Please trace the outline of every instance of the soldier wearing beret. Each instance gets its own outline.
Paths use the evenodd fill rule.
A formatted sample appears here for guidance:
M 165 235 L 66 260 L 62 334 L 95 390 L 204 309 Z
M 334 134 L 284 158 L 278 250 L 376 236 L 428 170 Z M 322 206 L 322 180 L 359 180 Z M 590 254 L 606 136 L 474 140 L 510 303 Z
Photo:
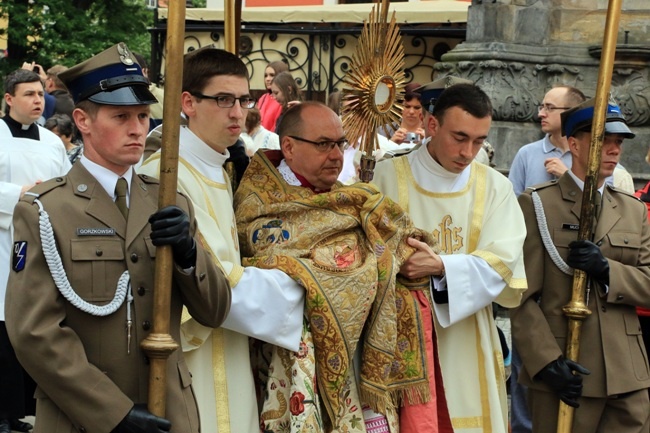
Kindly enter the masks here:
M 149 124 L 149 105 L 156 102 L 140 69 L 126 45 L 120 43 L 59 75 L 72 94 L 76 105 L 73 116 L 85 144 L 84 154 L 68 174 L 40 184 L 27 193 L 16 207 L 14 218 L 14 243 L 7 301 L 6 321 L 8 333 L 20 361 L 38 384 L 35 432 L 126 433 L 199 432 L 199 416 L 191 385 L 191 376 L 179 349 L 168 358 L 166 393 L 166 420 L 147 412 L 149 362 L 139 344 L 152 330 L 155 251 L 158 245 L 172 246 L 174 263 L 170 318 L 170 335 L 180 342 L 179 327 L 183 305 L 204 326 L 219 327 L 230 307 L 230 292 L 227 280 L 198 241 L 193 209 L 186 196 L 177 195 L 177 205 L 157 210 L 158 184 L 153 178 L 135 175 L 132 166 L 140 160 Z
M 562 132 L 567 137 L 573 161 L 571 169 L 558 179 L 526 190 L 518 199 L 526 220 L 527 237 L 523 247 L 528 285 L 521 306 L 512 312 L 512 335 L 524 364 L 518 380 L 529 387 L 528 401 L 535 433 L 556 432 L 559 400 L 576 408 L 573 424 L 573 433 L 600 432 L 648 432 L 650 406 L 647 389 L 650 385 L 648 359 L 634 305 L 650 307 L 650 228 L 645 205 L 634 197 L 605 183 L 605 178 L 611 175 L 619 160 L 624 138 L 634 138 L 618 106 L 611 102 L 608 106 L 597 186 L 599 194 L 596 204 L 593 240 L 578 240 L 584 181 L 586 176 L 594 110 L 593 98 L 562 114 Z M 574 268 L 587 273 L 586 304 L 591 313 L 582 324 L 579 359 L 575 362 L 564 357 L 569 322 L 561 309 L 570 302 Z M 544 228 L 537 221 L 546 221 Z

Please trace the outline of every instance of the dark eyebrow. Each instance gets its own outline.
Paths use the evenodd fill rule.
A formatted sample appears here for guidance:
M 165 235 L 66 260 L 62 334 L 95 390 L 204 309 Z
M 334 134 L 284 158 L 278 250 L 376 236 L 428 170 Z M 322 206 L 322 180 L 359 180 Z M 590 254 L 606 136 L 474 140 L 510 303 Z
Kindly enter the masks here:
M 241 95 L 242 96 L 237 96 L 233 93 L 224 92 L 220 92 L 212 96 L 218 97 L 223 96 L 229 96 L 237 98 L 247 97 L 251 97 L 250 93 L 246 93 Z
M 452 131 L 452 134 L 454 134 L 464 138 L 470 138 L 470 135 L 463 131 Z M 487 135 L 486 135 L 475 138 L 478 140 L 479 139 L 483 140 L 487 139 Z
M 325 136 L 320 136 L 314 141 L 337 141 L 346 140 L 346 139 L 345 135 L 344 135 L 337 139 L 335 139 Z

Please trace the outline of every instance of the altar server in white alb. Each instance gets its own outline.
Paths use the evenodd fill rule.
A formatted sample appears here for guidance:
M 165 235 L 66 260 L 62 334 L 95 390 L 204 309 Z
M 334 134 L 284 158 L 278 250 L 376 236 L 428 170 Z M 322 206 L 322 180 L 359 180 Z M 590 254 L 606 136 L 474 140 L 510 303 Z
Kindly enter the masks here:
M 377 166 L 374 180 L 380 189 L 400 204 L 412 217 L 416 226 L 432 233 L 438 239 L 441 255 L 435 254 L 425 243 L 410 239 L 411 244 L 419 250 L 402 266 L 401 273 L 412 278 L 429 275 L 431 279 L 431 293 L 413 292 L 419 299 L 424 313 L 428 313 L 435 328 L 444 386 L 452 424 L 445 430 L 460 433 L 488 432 L 503 433 L 508 431 L 508 413 L 502 353 L 492 311 L 493 301 L 505 307 L 517 307 L 527 286 L 523 262 L 522 248 L 526 233 L 525 224 L 510 182 L 498 172 L 474 160 L 488 134 L 492 119 L 492 106 L 488 96 L 478 87 L 470 83 L 453 84 L 454 78 L 447 77 L 421 87 L 426 132 L 430 139 L 427 144 L 407 155 L 382 162 Z M 401 414 L 402 431 L 425 433 L 432 431 L 426 421 L 432 410 L 425 405 L 404 407 Z
M 249 336 L 295 351 L 299 351 L 304 305 L 304 289 L 282 271 L 242 267 L 233 208 L 233 191 L 223 166 L 230 155 L 228 148 L 236 143 L 243 129 L 248 109 L 254 107 L 255 99 L 250 95 L 247 68 L 238 57 L 223 50 L 207 47 L 187 54 L 184 62 L 182 108 L 188 123 L 180 129 L 178 189 L 192 199 L 201 233 L 201 243 L 212 255 L 227 276 L 232 288 L 232 304 L 228 317 L 220 329 L 204 327 L 185 313 L 181 327 L 183 351 L 193 377 L 193 385 L 199 406 L 202 433 L 259 433 L 259 419 L 249 349 Z M 157 151 L 142 166 L 139 172 L 158 178 L 161 154 Z

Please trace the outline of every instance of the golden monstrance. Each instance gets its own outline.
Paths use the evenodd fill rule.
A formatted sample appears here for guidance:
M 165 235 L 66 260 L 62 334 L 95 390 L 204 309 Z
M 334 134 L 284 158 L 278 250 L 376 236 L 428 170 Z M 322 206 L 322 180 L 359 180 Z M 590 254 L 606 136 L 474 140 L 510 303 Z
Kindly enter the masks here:
M 387 21 L 389 0 L 383 0 L 377 9 L 373 6 L 368 20 L 364 22 L 364 26 L 355 52 L 352 57 L 350 70 L 343 80 L 346 85 L 342 91 L 342 107 L 343 126 L 350 144 L 360 143 L 361 159 L 360 178 L 364 183 L 372 180 L 375 163 L 374 152 L 378 148 L 377 129 L 385 125 L 400 121 L 403 108 L 405 75 L 403 71 L 404 65 L 404 51 L 394 11 L 390 23 Z

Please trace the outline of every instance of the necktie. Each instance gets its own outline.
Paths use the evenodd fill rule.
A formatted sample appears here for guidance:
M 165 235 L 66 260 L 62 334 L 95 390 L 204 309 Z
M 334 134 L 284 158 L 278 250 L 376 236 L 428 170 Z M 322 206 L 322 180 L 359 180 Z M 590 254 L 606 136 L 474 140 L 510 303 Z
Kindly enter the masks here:
M 126 220 L 128 216 L 127 196 L 128 190 L 128 185 L 126 179 L 120 177 L 117 182 L 115 190 L 116 198 L 115 202 L 118 208 L 124 217 Z
M 602 196 L 600 192 L 601 191 L 596 191 L 595 198 L 594 214 L 594 218 L 597 222 L 598 220 L 600 215 L 602 200 Z

